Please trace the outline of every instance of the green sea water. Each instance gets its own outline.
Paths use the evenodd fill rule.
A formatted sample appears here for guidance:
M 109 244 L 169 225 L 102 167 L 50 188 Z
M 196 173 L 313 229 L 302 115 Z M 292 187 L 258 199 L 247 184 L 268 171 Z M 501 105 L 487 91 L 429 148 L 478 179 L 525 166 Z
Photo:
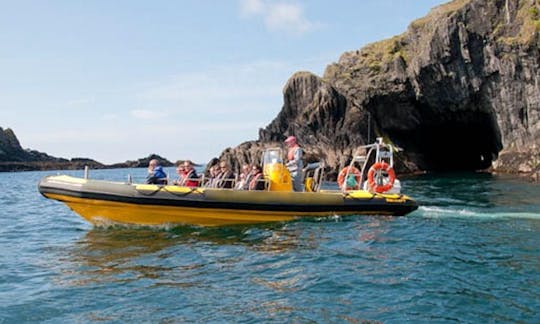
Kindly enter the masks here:
M 94 228 L 62 204 L 42 197 L 37 190 L 38 179 L 57 172 L 25 172 L 21 173 L 0 173 L 0 323 L 38 322 L 53 323 L 91 322 L 112 323 L 122 322 L 223 323 L 297 322 L 302 323 L 401 323 L 405 322 L 418 323 L 540 323 L 540 186 L 511 178 L 486 174 L 453 174 L 422 176 L 402 180 L 402 191 L 419 200 L 420 209 L 405 217 L 332 217 L 283 223 L 217 228 L 180 227 L 174 228 L 140 228 L 118 227 Z M 139 179 L 144 178 L 144 169 L 91 170 L 91 178 L 125 180 L 128 173 Z M 73 175 L 82 176 L 82 171 L 68 171 Z

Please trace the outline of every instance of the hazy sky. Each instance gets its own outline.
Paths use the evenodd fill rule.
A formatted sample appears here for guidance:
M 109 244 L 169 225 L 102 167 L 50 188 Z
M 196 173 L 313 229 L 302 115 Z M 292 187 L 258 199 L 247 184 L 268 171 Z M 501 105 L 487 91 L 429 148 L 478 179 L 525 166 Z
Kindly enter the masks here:
M 206 162 L 224 149 L 258 137 L 258 130 L 270 123 L 283 106 L 282 89 L 289 77 L 296 71 L 307 70 L 322 76 L 325 66 L 336 61 L 343 52 L 358 49 L 368 43 L 403 33 L 411 21 L 425 15 L 433 7 L 447 1 L 439 0 L 282 0 L 190 1 L 78 0 L 50 1 L 0 0 L 0 128 L 13 128 L 23 147 L 45 152 L 56 157 L 89 157 L 105 163 L 121 162 L 157 153 L 171 160 L 190 158 L 198 162 Z

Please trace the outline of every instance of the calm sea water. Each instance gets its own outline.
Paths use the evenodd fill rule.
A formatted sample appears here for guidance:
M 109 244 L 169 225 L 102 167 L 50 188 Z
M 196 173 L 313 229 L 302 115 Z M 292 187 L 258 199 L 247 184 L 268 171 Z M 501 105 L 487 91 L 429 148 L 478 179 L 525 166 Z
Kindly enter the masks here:
M 78 322 L 285 322 L 356 323 L 368 321 L 389 323 L 500 322 L 540 323 L 540 186 L 508 178 L 484 174 L 461 174 L 417 177 L 403 180 L 404 191 L 419 200 L 421 208 L 407 217 L 352 217 L 212 229 L 185 227 L 170 229 L 148 228 L 93 228 L 62 204 L 42 197 L 36 189 L 39 178 L 56 172 L 0 173 L 0 322 L 15 323 L 36 321 L 53 323 Z M 125 180 L 129 173 L 142 180 L 145 169 L 91 171 L 92 178 Z M 66 173 L 82 176 L 82 171 L 71 171 Z

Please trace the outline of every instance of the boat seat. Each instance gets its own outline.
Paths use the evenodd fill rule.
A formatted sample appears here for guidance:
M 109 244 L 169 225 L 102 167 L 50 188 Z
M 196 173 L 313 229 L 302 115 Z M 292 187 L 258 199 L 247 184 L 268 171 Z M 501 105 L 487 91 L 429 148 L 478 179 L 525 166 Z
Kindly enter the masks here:
M 320 168 L 321 164 L 321 162 L 313 162 L 315 163 L 310 163 L 305 166 L 307 167 L 304 167 L 303 171 L 306 172 L 310 170 L 314 170 L 318 168 Z
M 304 185 L 305 191 L 310 192 L 315 192 L 319 191 L 321 186 L 323 173 L 324 170 L 322 162 L 313 162 L 315 163 L 310 163 L 303 169 L 304 181 Z

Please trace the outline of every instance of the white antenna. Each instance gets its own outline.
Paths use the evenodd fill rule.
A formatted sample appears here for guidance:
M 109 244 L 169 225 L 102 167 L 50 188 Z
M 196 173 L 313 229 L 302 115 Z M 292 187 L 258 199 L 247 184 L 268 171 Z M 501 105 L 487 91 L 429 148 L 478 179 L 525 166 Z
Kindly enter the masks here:
M 367 139 L 367 143 L 371 143 L 370 139 L 371 127 L 371 114 L 368 110 L 368 130 Z

